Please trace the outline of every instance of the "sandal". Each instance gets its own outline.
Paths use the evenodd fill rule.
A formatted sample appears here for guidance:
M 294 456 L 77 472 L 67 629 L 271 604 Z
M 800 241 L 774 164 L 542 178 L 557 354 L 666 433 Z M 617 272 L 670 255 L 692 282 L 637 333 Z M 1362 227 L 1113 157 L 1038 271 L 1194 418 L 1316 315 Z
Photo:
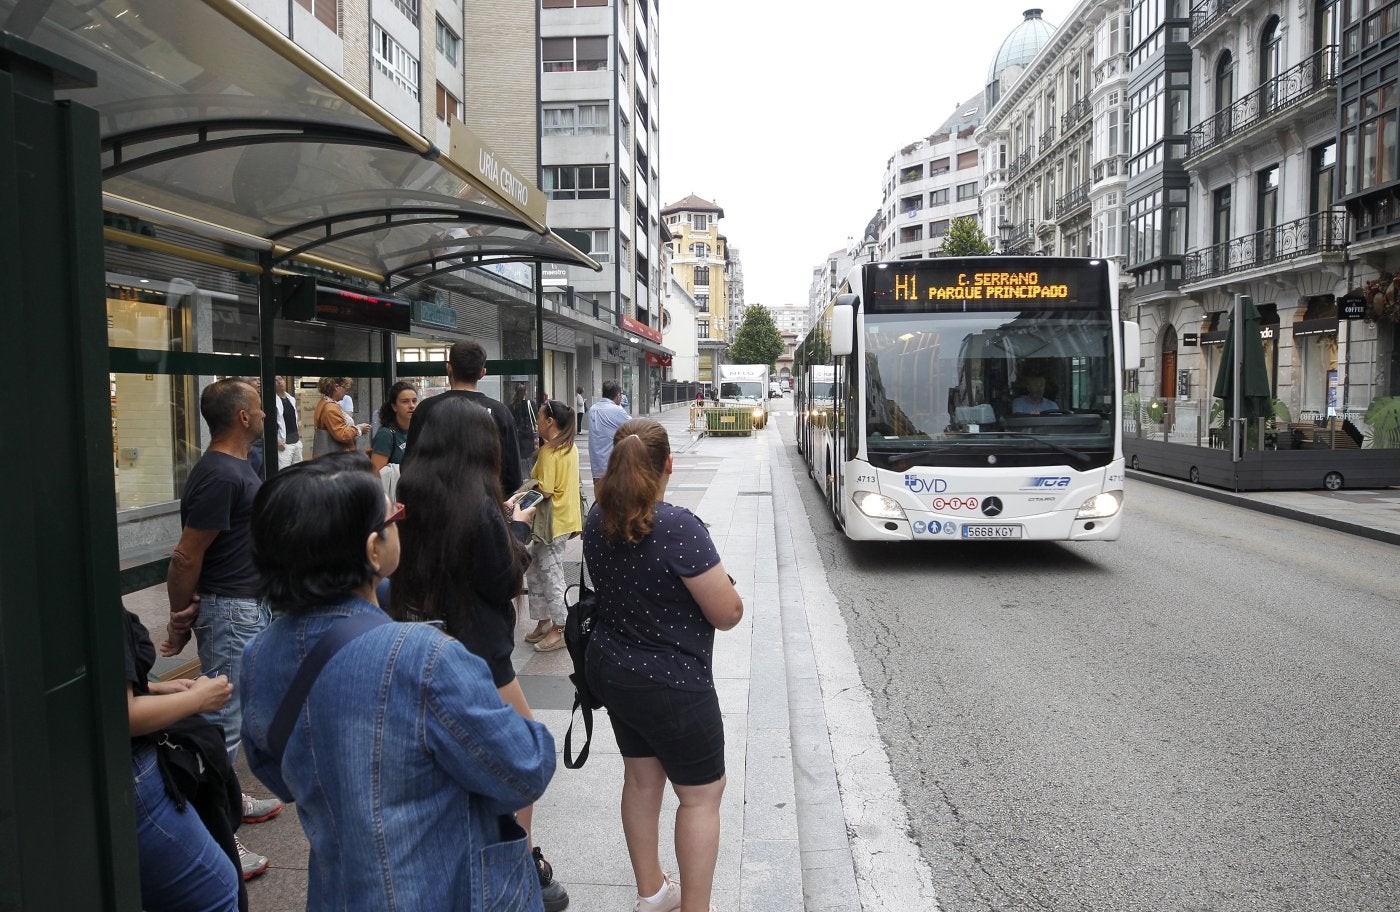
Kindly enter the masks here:
M 559 633 L 557 638 L 552 641 L 548 640 L 547 636 L 534 644 L 534 650 L 541 653 L 546 652 L 555 651 L 565 647 L 566 644 L 563 636 L 563 632 L 561 628 L 552 628 Z
M 545 638 L 553 627 L 546 625 L 543 629 L 537 628 L 524 637 L 524 642 L 528 644 L 534 644 Z

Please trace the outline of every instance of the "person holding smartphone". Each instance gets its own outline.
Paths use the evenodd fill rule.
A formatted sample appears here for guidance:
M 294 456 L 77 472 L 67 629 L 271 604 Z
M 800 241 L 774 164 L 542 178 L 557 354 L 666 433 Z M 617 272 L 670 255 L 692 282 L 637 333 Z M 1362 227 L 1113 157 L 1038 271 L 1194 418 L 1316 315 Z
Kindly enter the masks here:
M 502 451 L 492 414 L 465 397 L 448 397 L 426 414 L 420 409 L 412 422 L 417 433 L 402 465 L 397 495 L 405 508 L 405 519 L 398 524 L 402 543 L 400 562 L 390 581 L 389 614 L 399 620 L 442 621 L 447 632 L 486 662 L 501 698 L 527 720 L 533 717 L 512 663 L 516 620 L 513 598 L 520 593 L 534 506 L 521 504 L 522 494 L 504 501 L 500 480 Z M 570 900 L 537 846 L 532 849 L 546 912 L 560 912 Z M 520 809 L 516 816 L 527 832 L 532 829 L 533 805 Z
M 688 510 L 665 502 L 665 489 L 673 468 L 667 431 L 652 419 L 632 419 L 618 427 L 607 472 L 596 490 L 596 502 L 586 521 L 582 547 L 599 606 L 586 657 L 585 673 L 589 687 L 607 709 L 625 769 L 621 800 L 622 824 L 636 883 L 638 912 L 704 912 L 709 906 L 720 833 L 720 805 L 725 786 L 724 730 L 711 668 L 715 630 L 730 630 L 742 620 L 744 607 L 704 524 Z M 669 781 L 679 800 L 675 823 L 675 848 L 681 882 L 664 873 L 659 858 L 658 833 L 663 791 Z

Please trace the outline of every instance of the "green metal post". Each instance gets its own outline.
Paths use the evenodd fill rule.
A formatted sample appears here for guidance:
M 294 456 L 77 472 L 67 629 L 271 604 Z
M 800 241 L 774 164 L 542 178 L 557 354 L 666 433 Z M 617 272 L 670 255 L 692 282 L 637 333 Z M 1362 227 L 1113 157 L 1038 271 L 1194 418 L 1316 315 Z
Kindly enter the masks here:
M 0 495 L 11 531 L 0 554 L 0 806 L 0 909 L 137 909 L 139 904 L 128 728 L 125 703 L 106 329 L 99 126 L 94 110 L 54 99 L 54 90 L 92 85 L 95 73 L 8 34 L 0 33 L 0 200 L 0 265 L 9 287 L 0 302 L 0 384 L 15 392 L 42 385 L 45 405 L 37 409 L 21 394 L 0 399 L 0 423 L 19 429 L 32 445 L 0 448 Z

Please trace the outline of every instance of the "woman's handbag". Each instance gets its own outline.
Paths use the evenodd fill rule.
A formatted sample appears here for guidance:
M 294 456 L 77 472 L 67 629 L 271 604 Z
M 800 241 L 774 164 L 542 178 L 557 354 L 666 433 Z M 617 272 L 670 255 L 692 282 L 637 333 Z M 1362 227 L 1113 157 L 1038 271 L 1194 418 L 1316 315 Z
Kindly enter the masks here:
M 585 584 L 584 564 L 580 565 L 579 586 L 567 588 L 564 598 L 567 616 L 563 635 L 574 669 L 569 677 L 575 689 L 570 725 L 564 740 L 564 763 L 567 769 L 577 769 L 583 766 L 588 756 L 593 726 L 593 710 L 601 708 L 603 703 L 590 691 L 585 674 L 586 654 L 596 618 L 597 594 Z M 572 757 L 573 714 L 581 709 L 584 726 L 584 741 L 577 755 Z M 570 601 L 570 592 L 575 592 L 572 605 Z
M 392 503 L 398 503 L 397 488 L 400 478 L 401 472 L 399 464 L 391 462 L 385 465 L 378 473 L 386 495 Z

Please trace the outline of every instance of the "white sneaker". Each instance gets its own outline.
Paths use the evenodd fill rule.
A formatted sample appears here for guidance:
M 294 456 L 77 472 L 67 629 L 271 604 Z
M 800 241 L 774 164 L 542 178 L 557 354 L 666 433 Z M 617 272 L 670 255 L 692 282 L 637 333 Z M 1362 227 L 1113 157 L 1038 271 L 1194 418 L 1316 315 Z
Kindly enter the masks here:
M 634 907 L 634 912 L 675 912 L 681 907 L 681 888 L 679 884 L 671 879 L 670 874 L 663 874 L 665 881 L 665 888 L 658 899 L 639 897 Z
M 235 835 L 235 844 L 238 850 L 242 879 L 247 880 L 262 874 L 268 869 L 270 863 L 268 858 L 246 849 L 239 838 Z

